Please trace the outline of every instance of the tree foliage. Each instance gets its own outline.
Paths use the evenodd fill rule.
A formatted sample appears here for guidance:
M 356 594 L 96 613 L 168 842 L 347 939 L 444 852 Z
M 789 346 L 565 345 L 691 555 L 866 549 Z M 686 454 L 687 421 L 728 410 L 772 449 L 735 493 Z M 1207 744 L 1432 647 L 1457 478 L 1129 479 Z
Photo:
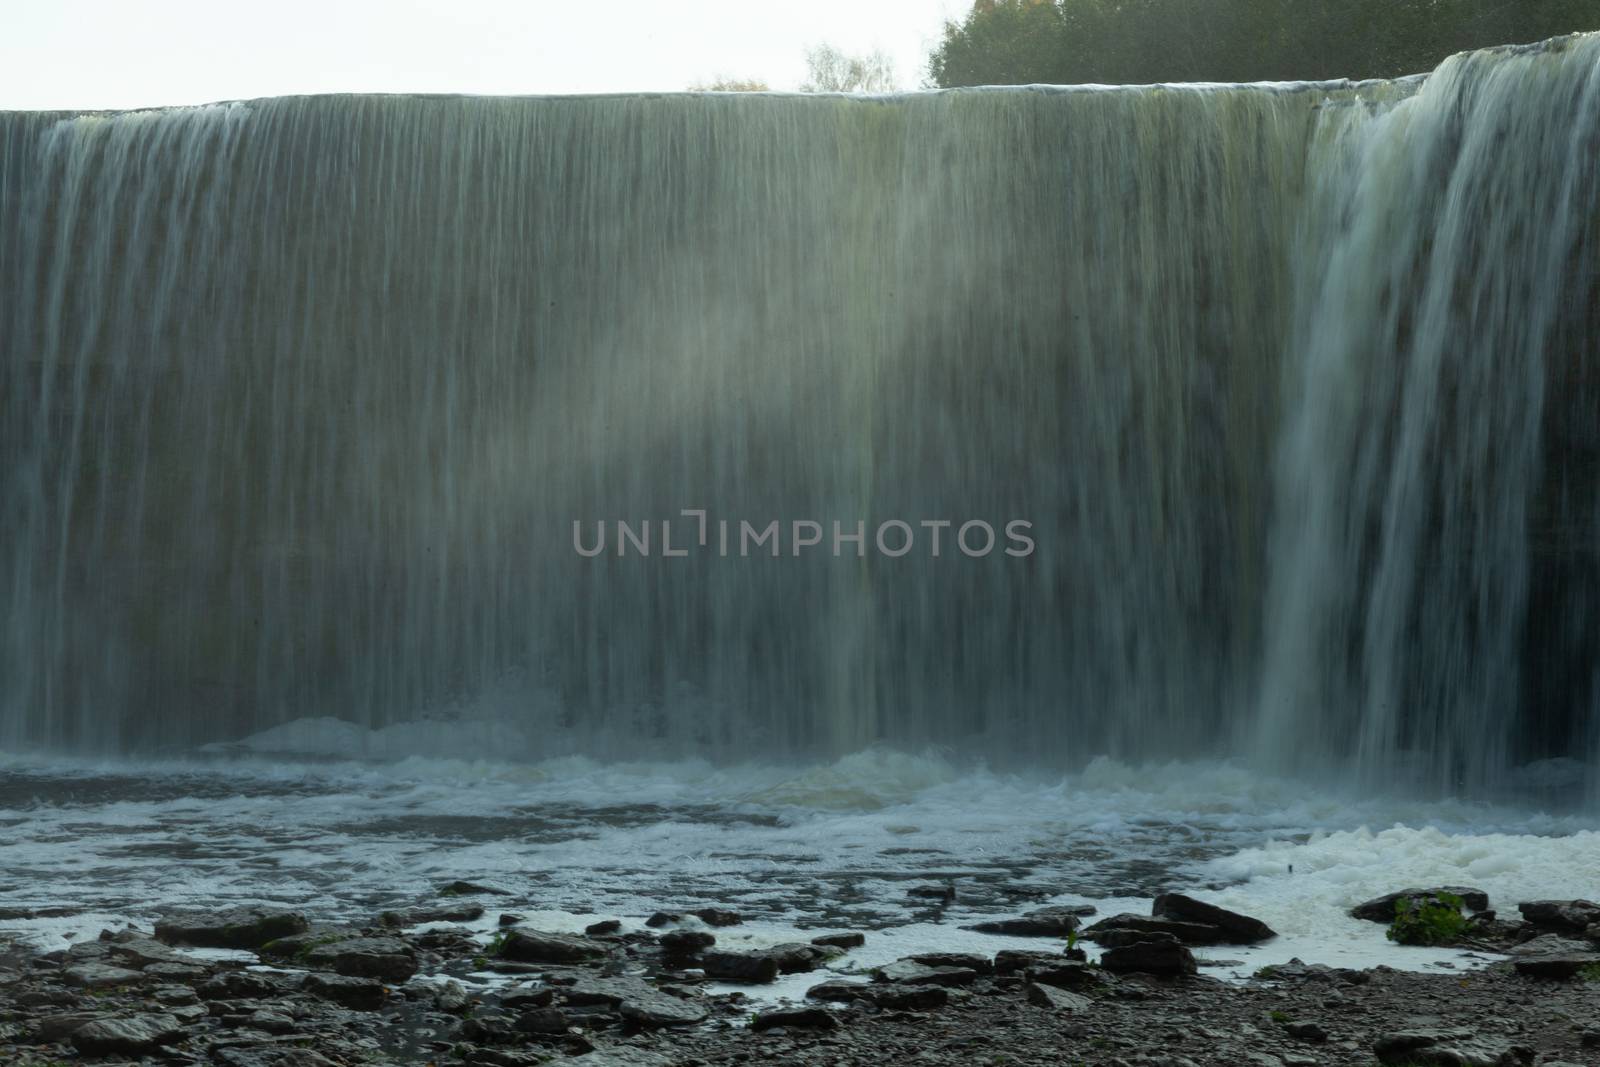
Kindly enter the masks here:
M 808 77 L 799 87 L 802 92 L 876 93 L 893 91 L 896 87 L 892 61 L 881 50 L 865 55 L 852 55 L 844 53 L 830 45 L 823 44 L 810 48 L 807 53 Z
M 707 82 L 698 82 L 689 86 L 689 91 L 696 92 L 764 92 L 770 89 L 767 83 L 758 79 L 719 76 Z
M 1600 0 L 978 0 L 963 20 L 948 22 L 928 65 L 929 82 L 938 87 L 996 84 L 1137 84 L 1184 81 L 1245 81 L 1392 77 L 1430 71 L 1453 52 L 1501 44 L 1526 43 L 1577 31 L 1600 29 Z

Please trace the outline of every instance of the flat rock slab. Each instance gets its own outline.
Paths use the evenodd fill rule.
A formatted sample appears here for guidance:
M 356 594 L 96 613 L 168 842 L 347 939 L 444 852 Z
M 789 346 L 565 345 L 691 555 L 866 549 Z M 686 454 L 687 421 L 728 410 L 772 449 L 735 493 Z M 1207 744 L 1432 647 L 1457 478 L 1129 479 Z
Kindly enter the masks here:
M 513 929 L 507 935 L 499 952 L 502 957 L 518 962 L 563 964 L 582 962 L 604 958 L 607 953 L 606 947 L 582 936 Z
M 813 938 L 811 942 L 814 945 L 837 948 L 846 950 L 863 946 L 865 942 L 865 934 L 858 932 L 846 932 L 823 935 Z
M 1514 959 L 1514 967 L 1518 973 L 1532 977 L 1558 979 L 1572 979 L 1589 968 L 1600 968 L 1600 953 L 1590 952 L 1564 952 L 1523 956 Z
M 1159 941 L 1133 944 L 1109 949 L 1103 953 L 1100 962 L 1103 968 L 1114 973 L 1133 972 L 1172 976 L 1196 974 L 1198 969 L 1193 955 L 1188 948 L 1173 941 Z
M 181 1039 L 183 1035 L 182 1025 L 170 1014 L 151 1013 L 98 1018 L 85 1024 L 74 1031 L 71 1036 L 72 1045 L 85 1055 L 138 1054 Z
M 387 996 L 387 991 L 382 983 L 372 979 L 332 974 L 313 974 L 306 975 L 301 989 L 315 996 L 358 1011 L 374 1011 L 382 1008 Z
M 978 979 L 978 972 L 968 967 L 940 966 L 930 966 L 911 959 L 903 959 L 875 970 L 875 976 L 878 981 L 888 983 L 929 985 L 950 987 L 970 985 Z
M 751 1023 L 751 1029 L 762 1031 L 782 1027 L 827 1030 L 837 1029 L 839 1025 L 838 1019 L 825 1009 L 819 1007 L 778 1009 L 758 1013 Z
M 1066 905 L 1047 907 L 1028 912 L 1019 917 L 986 921 L 964 927 L 964 929 L 985 933 L 1024 937 L 1065 937 L 1080 926 L 1082 917 L 1094 914 L 1095 909 L 1091 906 Z
M 254 908 L 239 908 L 217 913 L 174 915 L 156 924 L 155 935 L 160 941 L 206 947 L 255 950 L 270 941 L 306 932 L 310 926 L 304 916 L 293 912 Z
M 1419 1029 L 1388 1034 L 1379 1039 L 1373 1047 L 1378 1059 L 1383 1064 L 1404 1064 L 1410 1067 L 1521 1067 L 1534 1064 L 1533 1050 L 1500 1039 L 1474 1036 L 1470 1031 Z
M 1590 924 L 1600 922 L 1600 904 L 1591 901 L 1578 899 L 1566 901 L 1550 900 L 1524 902 L 1519 904 L 1518 908 L 1525 921 L 1541 927 L 1571 932 L 1583 933 Z
M 1212 945 L 1229 943 L 1229 935 L 1220 927 L 1165 918 L 1123 913 L 1105 918 L 1082 931 L 1083 938 L 1108 947 L 1128 945 L 1147 940 L 1161 940 L 1170 939 L 1189 945 Z
M 1030 983 L 1026 990 L 1026 996 L 1029 1003 L 1052 1011 L 1079 1013 L 1090 1011 L 1093 1003 L 1089 998 L 1054 986 Z
M 1436 900 L 1443 894 L 1459 897 L 1468 911 L 1479 912 L 1487 910 L 1489 899 L 1486 892 L 1472 887 L 1454 886 L 1442 886 L 1429 888 L 1408 888 L 1368 900 L 1351 909 L 1349 914 L 1354 918 L 1388 924 L 1396 918 L 1398 905 L 1403 901 L 1412 906 Z
M 709 1016 L 709 1010 L 701 1001 L 673 995 L 643 981 L 632 978 L 598 978 L 580 980 L 565 992 L 569 1004 L 585 1005 L 599 1003 L 614 1007 L 624 1019 L 644 1027 L 664 1027 L 695 1024 L 704 1021 Z
M 1238 944 L 1255 944 L 1277 937 L 1276 932 L 1262 921 L 1197 899 L 1180 893 L 1166 893 L 1155 898 L 1152 907 L 1152 916 L 1202 925 L 1221 930 L 1227 939 L 1221 943 Z
M 876 984 L 834 980 L 809 988 L 806 993 L 807 998 L 839 1003 L 864 1001 L 884 1010 L 913 1011 L 935 1010 L 948 1004 L 950 997 L 947 987 L 933 985 L 904 985 L 889 983 Z
M 141 971 L 100 963 L 86 963 L 64 969 L 62 973 L 63 982 L 70 986 L 88 989 L 101 989 L 131 984 L 144 981 L 146 977 Z
M 754 952 L 710 951 L 704 954 L 700 962 L 707 977 L 718 981 L 747 984 L 765 984 L 774 981 L 780 972 L 779 960 L 768 953 Z
M 330 969 L 341 975 L 379 979 L 397 983 L 405 982 L 419 970 L 414 951 L 403 941 L 392 938 L 355 938 L 348 940 L 319 945 L 311 949 L 305 956 L 306 962 L 314 967 Z

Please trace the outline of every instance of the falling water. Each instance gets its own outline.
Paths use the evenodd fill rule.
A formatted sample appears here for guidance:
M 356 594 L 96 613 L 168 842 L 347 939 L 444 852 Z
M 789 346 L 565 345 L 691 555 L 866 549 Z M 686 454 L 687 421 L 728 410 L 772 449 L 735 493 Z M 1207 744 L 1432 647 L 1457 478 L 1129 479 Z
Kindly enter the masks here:
M 0 743 L 117 751 L 194 746 L 317 715 L 368 725 L 494 715 L 523 725 L 530 752 L 823 756 L 886 740 L 1058 765 L 1105 752 L 1136 756 L 1255 750 L 1274 762 L 1416 768 L 1442 784 L 1492 782 L 1519 762 L 1588 753 L 1600 715 L 1600 473 L 1600 37 L 1453 58 L 1425 81 L 1274 86 L 976 90 L 877 98 L 719 94 L 581 98 L 315 97 L 100 115 L 0 114 L 0 536 Z M 1032 522 L 1033 554 L 966 556 L 949 542 L 964 521 Z M 572 535 L 620 520 L 652 524 L 652 552 L 581 556 Z M 782 556 L 715 552 L 717 521 L 784 524 Z M 907 522 L 920 540 L 903 558 L 876 550 L 872 531 L 888 519 Z M 824 545 L 792 556 L 788 523 L 818 522 Z M 950 521 L 943 555 L 931 555 L 923 521 Z M 867 543 L 830 552 L 834 521 Z M 691 553 L 663 556 L 662 522 Z M 708 512 L 705 547 L 684 509 Z

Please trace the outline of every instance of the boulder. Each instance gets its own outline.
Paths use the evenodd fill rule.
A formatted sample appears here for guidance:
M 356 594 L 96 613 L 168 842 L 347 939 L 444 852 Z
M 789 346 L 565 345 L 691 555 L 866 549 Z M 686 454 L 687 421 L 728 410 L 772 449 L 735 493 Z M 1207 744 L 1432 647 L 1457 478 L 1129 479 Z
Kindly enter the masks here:
M 1049 985 L 1030 983 L 1026 988 L 1026 996 L 1029 1003 L 1052 1011 L 1080 1013 L 1090 1011 L 1093 1002 L 1086 997 Z
M 567 1004 L 579 1006 L 602 1004 L 617 1010 L 623 1019 L 637 1026 L 649 1028 L 691 1025 L 704 1021 L 710 1013 L 698 998 L 676 996 L 638 979 L 629 977 L 607 977 L 580 980 L 566 991 Z
M 825 1009 L 818 1007 L 776 1009 L 758 1013 L 751 1022 L 751 1029 L 762 1031 L 779 1027 L 829 1030 L 836 1029 L 839 1025 L 838 1019 Z
M 711 907 L 699 909 L 692 913 L 707 925 L 715 927 L 726 927 L 742 924 L 742 916 L 737 912 L 726 909 Z
M 513 894 L 508 890 L 461 880 L 457 880 L 440 887 L 438 894 L 443 897 L 483 895 L 509 896 Z
M 1196 974 L 1198 969 L 1194 956 L 1188 948 L 1174 941 L 1150 941 L 1112 948 L 1103 953 L 1100 962 L 1104 969 L 1113 973 L 1135 972 L 1171 976 Z
M 1545 900 L 1519 903 L 1518 908 L 1526 922 L 1543 928 L 1583 934 L 1589 925 L 1600 922 L 1600 904 L 1581 899 L 1567 901 Z
M 661 947 L 667 955 L 675 957 L 686 957 L 695 955 L 713 946 L 716 942 L 716 937 L 707 931 L 695 930 L 673 930 L 663 935 L 660 939 Z
M 1105 918 L 1082 931 L 1082 938 L 1107 947 L 1115 947 L 1133 944 L 1143 941 L 1172 940 L 1191 945 L 1213 945 L 1225 943 L 1228 935 L 1219 927 L 1164 918 L 1150 917 L 1129 913 L 1122 913 Z
M 517 1032 L 527 1034 L 563 1034 L 573 1022 L 572 1018 L 566 1011 L 556 1008 L 538 1008 L 523 1013 L 515 1019 L 514 1027 Z
M 981 975 L 992 974 L 995 968 L 990 957 L 969 953 L 942 952 L 915 954 L 907 958 L 917 963 L 932 967 L 950 967 L 971 969 Z
M 620 932 L 622 924 L 620 920 L 610 919 L 592 923 L 585 927 L 585 935 L 590 937 L 612 935 Z M 500 925 L 514 925 L 523 919 L 519 916 L 501 915 L 500 920 Z
M 307 993 L 354 1010 L 365 1011 L 376 1011 L 383 1007 L 388 992 L 382 983 L 372 979 L 332 974 L 313 973 L 306 976 L 301 988 Z
M 304 958 L 311 967 L 332 970 L 341 975 L 379 979 L 393 983 L 404 983 L 419 970 L 414 951 L 403 941 L 392 938 L 356 938 L 348 940 L 320 945 L 312 949 Z
M 88 1023 L 104 1017 L 104 1013 L 96 1010 L 43 1015 L 34 1025 L 32 1035 L 36 1043 L 49 1044 L 67 1039 L 74 1032 Z
M 1382 1064 L 1404 1064 L 1410 1067 L 1517 1067 L 1534 1063 L 1534 1050 L 1497 1039 L 1476 1037 L 1469 1031 L 1455 1030 L 1418 1029 L 1391 1033 L 1379 1038 L 1373 1047 L 1377 1058 Z
M 400 911 L 387 911 L 380 914 L 378 925 L 396 928 L 401 928 L 431 923 L 446 922 L 461 923 L 478 921 L 486 911 L 482 904 L 473 904 L 413 908 Z
M 513 928 L 508 932 L 499 952 L 501 957 L 515 961 L 534 963 L 568 964 L 600 959 L 606 955 L 606 947 L 582 936 L 517 929 Z
M 777 960 L 780 973 L 787 974 L 808 972 L 843 954 L 843 950 L 812 944 L 786 943 L 763 950 Z
M 255 950 L 271 941 L 309 931 L 309 924 L 303 915 L 286 911 L 257 908 L 239 908 L 219 913 L 173 915 L 155 925 L 155 936 L 160 941 L 204 947 Z
M 172 1015 L 161 1013 L 148 1013 L 97 1018 L 72 1031 L 71 1040 L 74 1047 L 84 1055 L 101 1056 L 116 1054 L 139 1055 L 163 1045 L 174 1043 L 183 1037 L 182 1025 Z
M 845 932 L 818 936 L 812 939 L 811 944 L 821 946 L 838 948 L 844 950 L 860 947 L 865 944 L 865 935 L 858 932 Z
M 863 1001 L 884 1010 L 921 1011 L 936 1009 L 948 1003 L 950 995 L 946 987 L 934 985 L 869 984 L 840 980 L 834 980 L 809 988 L 806 993 L 807 998 L 844 1003 Z
M 775 980 L 780 970 L 778 959 L 767 953 L 759 952 L 709 951 L 701 957 L 700 964 L 707 977 L 713 980 L 741 984 L 765 984 Z
M 1152 907 L 1152 916 L 1212 927 L 1222 930 L 1226 939 L 1221 943 L 1238 944 L 1255 944 L 1275 937 L 1276 933 L 1262 921 L 1179 893 L 1166 893 L 1155 898 Z
M 1351 909 L 1349 913 L 1354 918 L 1387 924 L 1396 919 L 1398 902 L 1405 901 L 1414 906 L 1421 903 L 1436 901 L 1442 893 L 1458 897 L 1469 912 L 1481 912 L 1488 909 L 1488 896 L 1483 890 L 1455 885 L 1429 888 L 1408 888 L 1368 900 Z
M 1093 914 L 1095 909 L 1088 905 L 1059 905 L 1033 910 L 1019 917 L 986 921 L 968 926 L 963 929 L 986 933 L 1026 937 L 1065 937 L 1080 926 L 1082 917 Z
M 978 977 L 978 972 L 968 967 L 931 966 L 908 959 L 903 959 L 874 970 L 875 981 L 890 983 L 945 986 L 947 987 L 971 985 Z
M 1600 966 L 1600 953 L 1585 951 L 1568 951 L 1519 956 L 1514 961 L 1515 970 L 1519 973 L 1530 977 L 1547 978 L 1563 980 L 1576 977 L 1587 969 Z

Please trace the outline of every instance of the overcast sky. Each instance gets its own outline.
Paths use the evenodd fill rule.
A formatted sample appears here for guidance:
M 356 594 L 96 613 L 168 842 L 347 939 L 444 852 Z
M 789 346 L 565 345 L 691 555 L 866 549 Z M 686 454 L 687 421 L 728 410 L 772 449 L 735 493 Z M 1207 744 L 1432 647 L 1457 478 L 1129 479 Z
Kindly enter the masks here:
M 902 88 L 920 87 L 925 56 L 945 17 L 967 11 L 970 0 L 547 0 L 263 0 L 248 4 L 214 0 L 0 0 L 0 109 L 141 107 L 276 95 L 341 91 L 412 91 L 510 94 L 674 90 L 721 75 L 761 79 L 778 89 L 794 88 L 803 77 L 806 46 L 827 41 L 846 51 L 883 50 L 893 58 Z

